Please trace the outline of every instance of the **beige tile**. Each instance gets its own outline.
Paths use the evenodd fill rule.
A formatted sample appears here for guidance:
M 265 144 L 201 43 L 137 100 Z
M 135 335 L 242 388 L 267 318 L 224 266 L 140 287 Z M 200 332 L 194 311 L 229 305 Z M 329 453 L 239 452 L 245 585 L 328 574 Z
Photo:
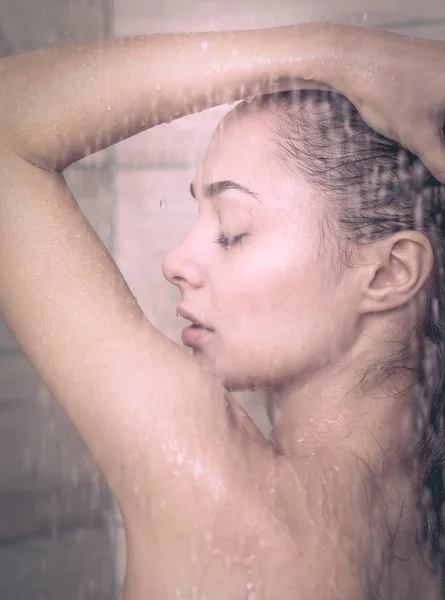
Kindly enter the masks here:
M 3 40 L 3 47 L 14 53 L 29 51 L 58 44 L 80 43 L 102 38 L 106 35 L 108 27 L 107 3 L 102 0 L 77 0 L 73 1 L 45 0 L 41 2 L 29 2 L 29 0 L 3 0 L 0 4 L 0 36 Z
M 164 170 L 119 172 L 117 179 L 117 201 L 115 217 L 115 254 L 117 262 L 132 290 L 144 311 L 154 324 L 165 333 L 178 341 L 182 322 L 175 317 L 175 307 L 179 300 L 179 292 L 164 279 L 161 270 L 161 261 L 183 236 L 193 221 L 197 208 L 188 191 L 193 175 L 193 169 L 178 170 Z
M 116 158 L 118 165 L 126 170 L 136 169 L 159 168 L 166 166 L 179 168 L 192 167 L 197 164 L 204 153 L 213 132 L 219 122 L 231 108 L 229 105 L 223 105 L 175 121 L 169 124 L 162 124 L 125 141 L 121 142 L 115 146 Z

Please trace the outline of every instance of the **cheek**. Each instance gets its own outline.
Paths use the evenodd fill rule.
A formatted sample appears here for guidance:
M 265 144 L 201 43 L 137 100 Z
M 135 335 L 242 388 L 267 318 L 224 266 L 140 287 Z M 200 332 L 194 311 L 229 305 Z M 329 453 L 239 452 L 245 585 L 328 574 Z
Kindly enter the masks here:
M 245 333 L 253 334 L 255 327 L 267 328 L 276 326 L 279 319 L 282 323 L 301 318 L 302 311 L 315 310 L 315 306 L 319 304 L 322 296 L 326 297 L 327 275 L 314 250 L 313 242 L 306 244 L 300 244 L 284 239 L 277 243 L 275 238 L 271 243 L 253 244 L 236 250 L 237 254 L 226 258 L 226 262 L 217 269 L 218 275 L 214 298 L 218 316 L 231 324 L 231 330 L 238 335 Z

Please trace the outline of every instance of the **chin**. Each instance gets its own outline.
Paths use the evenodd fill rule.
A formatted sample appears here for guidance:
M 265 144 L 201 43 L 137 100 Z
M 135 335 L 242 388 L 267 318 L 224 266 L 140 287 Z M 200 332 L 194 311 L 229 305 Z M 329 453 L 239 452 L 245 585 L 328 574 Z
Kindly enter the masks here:
M 249 373 L 232 372 L 220 369 L 218 372 L 215 368 L 212 372 L 215 377 L 219 380 L 228 391 L 233 392 L 238 392 L 255 391 L 267 387 L 267 383 Z
M 265 369 L 258 369 L 258 365 L 252 364 L 252 360 L 248 360 L 246 364 L 242 365 L 242 358 L 239 362 L 234 362 L 234 356 L 238 355 L 235 351 L 230 357 L 230 360 L 226 360 L 224 356 L 220 353 L 213 354 L 196 347 L 193 350 L 193 356 L 202 367 L 212 374 L 215 379 L 223 385 L 229 392 L 237 392 L 254 391 L 267 388 L 271 386 L 273 387 L 274 381 L 273 373 L 269 373 L 267 380 L 264 376 Z M 241 368 L 245 365 L 245 369 Z

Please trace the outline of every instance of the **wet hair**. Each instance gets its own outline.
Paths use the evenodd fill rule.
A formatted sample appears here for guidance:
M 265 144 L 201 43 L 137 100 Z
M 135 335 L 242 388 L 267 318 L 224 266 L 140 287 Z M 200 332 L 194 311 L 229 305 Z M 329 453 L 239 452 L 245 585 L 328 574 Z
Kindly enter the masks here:
M 426 321 L 417 342 L 421 360 L 416 372 L 416 438 L 407 453 L 417 457 L 414 475 L 418 478 L 418 541 L 422 550 L 431 559 L 445 589 L 444 565 L 445 549 L 444 481 L 445 445 L 444 417 L 445 412 L 445 187 L 432 177 L 418 158 L 395 142 L 380 135 L 371 129 L 348 100 L 337 93 L 306 91 L 279 93 L 261 97 L 256 103 L 259 110 L 274 115 L 271 138 L 282 166 L 291 174 L 296 171 L 328 201 L 323 204 L 325 228 L 335 222 L 343 240 L 346 260 L 348 243 L 364 244 L 374 242 L 402 230 L 422 231 L 430 241 L 434 256 L 432 290 L 429 295 Z M 411 350 L 408 343 L 397 356 L 388 357 L 379 367 L 382 376 L 404 366 Z

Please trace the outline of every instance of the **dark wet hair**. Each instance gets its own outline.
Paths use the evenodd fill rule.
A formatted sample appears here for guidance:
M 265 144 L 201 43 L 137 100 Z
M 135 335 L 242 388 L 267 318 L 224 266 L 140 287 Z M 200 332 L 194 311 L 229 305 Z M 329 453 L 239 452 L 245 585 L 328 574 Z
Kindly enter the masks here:
M 344 240 L 358 244 L 370 243 L 402 230 L 422 231 L 429 239 L 434 253 L 433 284 L 425 327 L 417 342 L 422 360 L 417 372 L 416 395 L 417 437 L 410 450 L 416 455 L 416 475 L 418 479 L 418 541 L 431 558 L 445 588 L 444 565 L 445 549 L 445 516 L 441 513 L 445 504 L 444 470 L 445 458 L 445 278 L 445 187 L 432 177 L 418 158 L 395 142 L 380 135 L 368 127 L 352 104 L 341 95 L 328 92 L 307 91 L 266 95 L 256 102 L 259 109 L 277 114 L 272 127 L 272 139 L 282 165 L 291 173 L 296 170 L 329 201 L 323 203 L 325 226 L 335 221 Z M 406 346 L 397 357 L 392 356 L 380 367 L 383 375 L 402 365 L 410 349 Z

